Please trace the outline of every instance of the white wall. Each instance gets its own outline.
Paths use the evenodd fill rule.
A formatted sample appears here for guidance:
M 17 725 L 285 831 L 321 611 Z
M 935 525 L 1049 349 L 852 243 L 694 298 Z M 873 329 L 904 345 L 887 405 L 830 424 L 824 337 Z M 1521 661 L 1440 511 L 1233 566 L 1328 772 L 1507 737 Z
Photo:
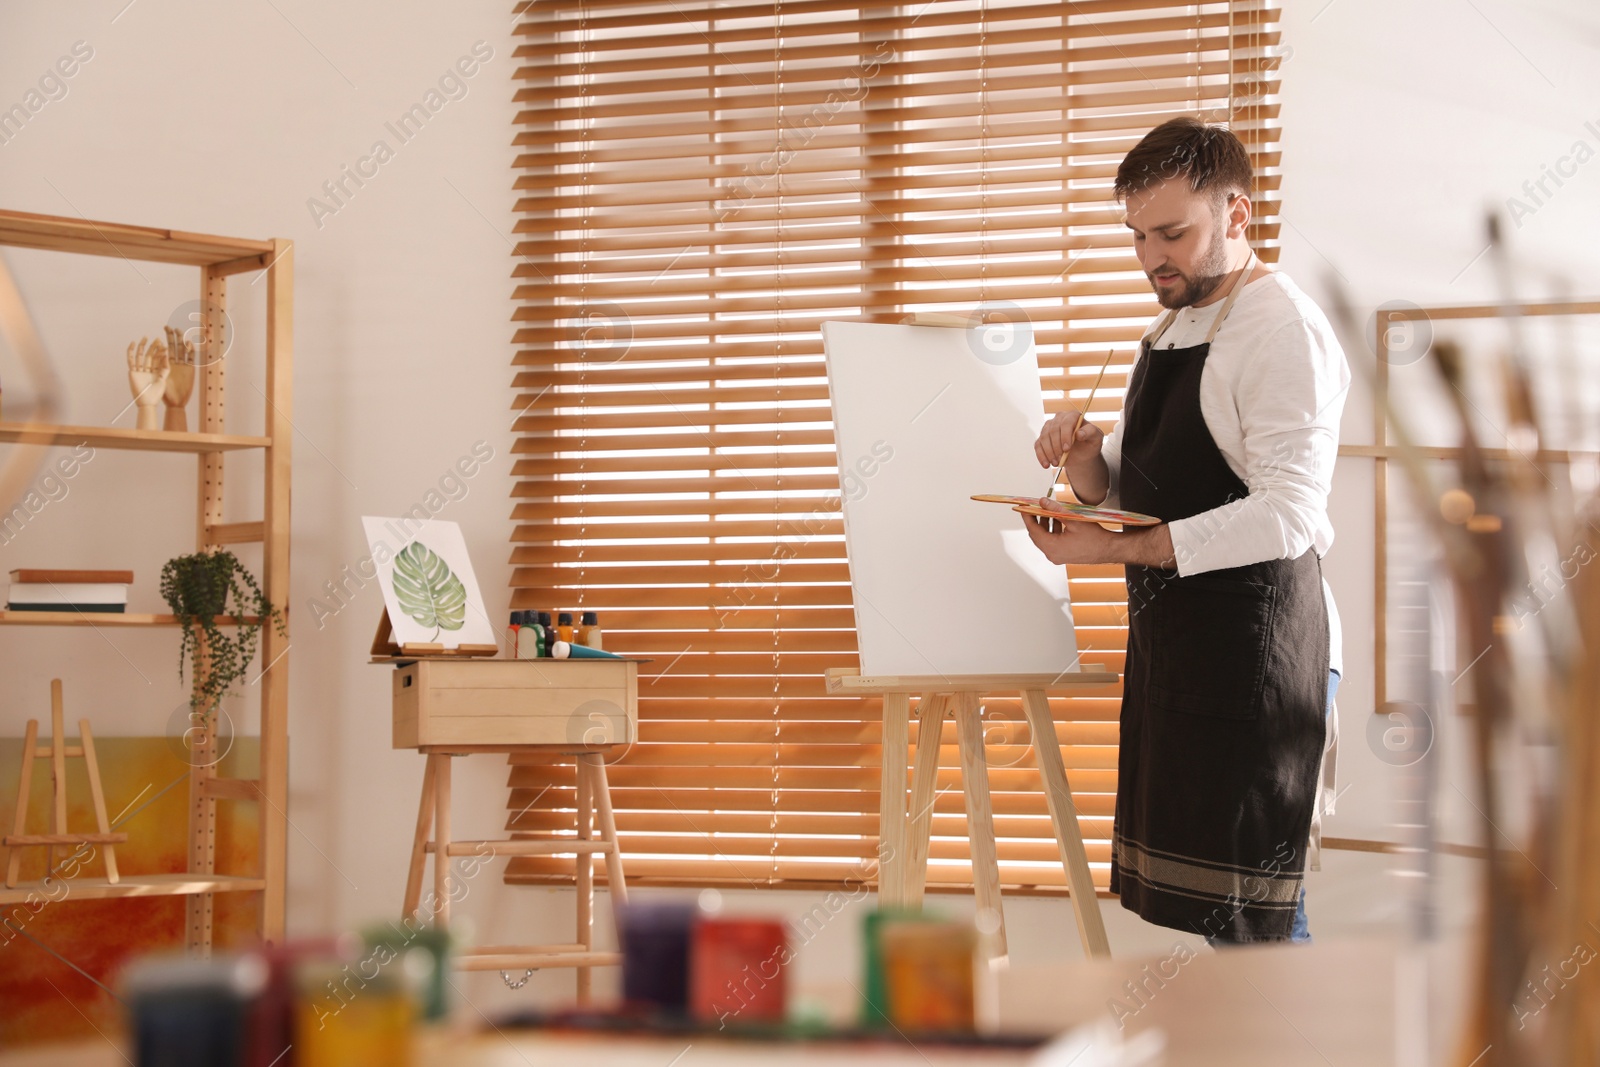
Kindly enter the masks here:
M 387 669 L 365 663 L 382 600 L 371 586 L 320 626 L 309 602 L 366 553 L 359 515 L 397 515 L 420 501 L 480 439 L 495 456 L 437 516 L 461 522 L 494 618 L 507 609 L 511 355 L 511 4 L 315 4 L 292 1 L 223 5 L 119 0 L 115 3 L 6 6 L 0 40 L 0 98 L 11 104 L 80 39 L 94 49 L 61 98 L 48 104 L 0 150 L 0 202 L 13 209 L 296 242 L 291 694 L 291 926 L 296 933 L 332 930 L 397 910 L 422 764 L 414 753 L 390 751 Z M 0 554 L 6 568 L 85 561 L 134 567 L 143 610 L 158 610 L 161 562 L 192 544 L 192 460 L 103 453 Z M 121 350 L 129 338 L 156 333 L 175 307 L 197 295 L 194 271 L 24 253 L 11 257 L 51 350 L 70 371 L 71 420 L 105 423 L 128 402 Z M 173 635 L 10 630 L 0 655 L 11 678 L 3 716 L 13 732 L 56 673 L 65 676 L 103 734 L 157 732 L 182 700 Z M 262 284 L 245 274 L 229 287 L 241 345 L 230 360 L 229 404 L 258 427 Z M 480 41 L 493 55 L 407 144 L 385 130 Z M 383 138 L 395 155 L 333 215 L 315 219 L 306 202 Z M 504 803 L 504 770 L 486 760 L 464 779 L 463 821 Z M 259 518 L 238 494 L 230 519 Z M 80 669 L 91 656 L 104 671 Z
M 417 502 L 476 440 L 488 441 L 496 457 L 439 516 L 462 522 L 494 615 L 506 605 L 509 445 L 512 44 L 507 3 L 181 3 L 175 0 L 100 0 L 76 5 L 8 5 L 0 16 L 0 108 L 19 101 L 78 40 L 94 55 L 9 143 L 0 144 L 0 204 L 14 209 L 296 242 L 296 320 L 291 793 L 291 929 L 302 934 L 347 928 L 397 911 L 422 761 L 390 750 L 386 670 L 364 663 L 380 600 L 370 587 L 318 629 L 308 602 L 364 552 L 358 516 L 399 512 Z M 1320 297 L 1324 272 L 1335 266 L 1367 314 L 1390 299 L 1432 304 L 1494 297 L 1480 216 L 1582 140 L 1600 149 L 1600 70 L 1600 17 L 1586 0 L 1287 0 L 1284 75 L 1284 268 Z M 154 610 L 159 564 L 186 546 L 192 507 L 189 460 L 103 453 L 0 556 L 4 568 L 87 563 L 135 567 L 143 608 Z M 56 357 L 69 368 L 73 420 L 106 423 L 126 402 L 120 349 L 194 295 L 190 272 L 22 253 L 10 257 Z M 154 732 L 182 702 L 171 634 L 38 633 L 8 628 L 0 657 L 8 676 L 0 727 L 10 732 L 39 707 L 47 678 L 61 674 L 103 734 Z M 1325 565 L 1345 619 L 1347 676 L 1341 691 L 1344 794 L 1330 834 L 1389 837 L 1400 774 L 1371 750 L 1371 463 L 1341 460 L 1332 507 L 1340 538 Z M 1526 296 L 1554 291 L 1558 279 L 1594 295 L 1600 164 L 1587 164 L 1514 232 Z M 1322 937 L 1394 928 L 1403 913 L 1385 858 L 1333 852 L 1311 884 L 1313 925 Z M 483 935 L 510 942 L 567 924 L 571 893 L 507 889 L 486 873 L 462 908 Z M 1009 904 L 1014 955 L 1024 963 L 1076 952 L 1066 903 L 1020 899 Z M 398 146 L 385 129 L 481 39 L 494 55 L 412 142 Z M 457 826 L 500 826 L 504 763 L 475 756 L 458 775 Z M 229 392 L 240 413 L 259 403 L 246 366 L 261 329 L 260 300 L 246 275 L 232 285 L 241 346 Z M 306 202 L 384 137 L 397 152 L 336 214 L 315 220 Z M 801 957 L 801 981 L 854 974 L 854 914 L 844 912 Z M 1442 723 L 1439 756 L 1458 840 L 1467 840 L 1458 726 Z M 1109 906 L 1108 919 L 1118 952 L 1165 951 L 1173 937 Z M 481 1005 L 570 989 L 566 976 L 541 975 L 520 995 L 499 990 L 492 975 L 462 987 Z M 802 913 L 821 895 L 729 892 L 729 907 Z M 1470 862 L 1445 862 L 1449 923 L 1468 921 Z M 1370 406 L 1358 394 L 1346 409 L 1346 441 L 1370 441 Z M 0 362 L 8 408 L 16 401 L 16 365 Z M 230 519 L 252 518 L 241 495 Z
M 1285 43 L 1294 51 L 1283 65 L 1283 265 L 1312 295 L 1325 298 L 1331 271 L 1354 296 L 1364 328 L 1377 306 L 1400 300 L 1424 306 L 1492 302 L 1502 296 L 1487 248 L 1484 212 L 1496 207 L 1506 219 L 1519 299 L 1556 299 L 1600 295 L 1594 239 L 1600 224 L 1600 165 L 1567 163 L 1563 187 L 1547 179 L 1539 204 L 1522 189 L 1584 142 L 1590 155 L 1600 151 L 1600 10 L 1581 0 L 1416 1 L 1404 5 L 1365 0 L 1287 0 L 1284 7 Z M 1339 539 L 1324 564 L 1345 624 L 1347 675 L 1340 687 L 1343 795 L 1329 832 L 1343 836 L 1394 838 L 1392 799 L 1408 771 L 1380 761 L 1367 738 L 1372 706 L 1372 462 L 1348 457 L 1340 461 L 1332 507 Z M 1450 715 L 1435 725 L 1448 838 L 1474 841 L 1462 725 Z M 1359 368 L 1343 426 L 1344 443 L 1371 443 L 1373 419 L 1366 377 Z M 1495 357 L 1506 336 L 1493 327 L 1471 330 L 1440 324 L 1435 333 L 1473 339 L 1473 359 Z M 1395 397 L 1423 391 L 1429 364 L 1393 366 Z M 1371 351 L 1350 351 L 1352 366 L 1373 364 Z M 1600 356 L 1590 334 L 1588 378 Z M 1533 213 L 1510 214 L 1513 195 Z

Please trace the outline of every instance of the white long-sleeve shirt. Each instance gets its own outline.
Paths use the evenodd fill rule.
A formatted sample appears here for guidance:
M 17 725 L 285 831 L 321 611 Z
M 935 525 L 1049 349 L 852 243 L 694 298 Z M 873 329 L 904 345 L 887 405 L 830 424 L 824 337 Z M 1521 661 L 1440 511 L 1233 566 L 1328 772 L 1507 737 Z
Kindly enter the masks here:
M 1179 573 L 1184 576 L 1275 559 L 1299 557 L 1308 547 L 1325 556 L 1335 536 L 1326 508 L 1337 454 L 1340 418 L 1352 375 L 1325 314 L 1284 273 L 1273 272 L 1246 284 L 1215 338 L 1201 375 L 1200 402 L 1203 419 L 1225 461 L 1248 488 L 1248 495 L 1201 514 L 1169 523 Z M 1181 309 L 1148 358 L 1159 359 L 1163 350 L 1202 344 L 1225 299 L 1205 307 Z M 1107 506 L 1120 507 L 1121 421 L 1102 445 L 1111 478 Z M 1331 669 L 1342 671 L 1342 644 L 1338 613 L 1326 581 L 1323 592 L 1329 613 Z

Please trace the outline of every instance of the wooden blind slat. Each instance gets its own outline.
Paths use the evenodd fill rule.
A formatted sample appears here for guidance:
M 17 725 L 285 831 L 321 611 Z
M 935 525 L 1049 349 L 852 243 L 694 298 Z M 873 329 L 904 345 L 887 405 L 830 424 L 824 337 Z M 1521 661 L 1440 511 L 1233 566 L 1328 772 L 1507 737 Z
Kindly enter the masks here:
M 866 862 L 874 842 L 865 842 L 859 856 L 846 860 L 766 860 L 712 856 L 702 864 L 676 859 L 631 856 L 626 869 L 629 887 L 678 887 L 711 884 L 739 888 L 810 888 L 820 885 L 841 886 L 855 893 L 861 890 L 864 875 L 876 869 Z M 1066 886 L 1061 862 L 1038 864 L 1011 863 L 1002 847 L 1001 886 L 1009 893 L 1062 893 Z M 572 861 L 537 857 L 513 858 L 506 867 L 506 883 L 516 885 L 571 885 Z M 961 866 L 934 863 L 926 870 L 929 887 L 970 888 L 970 873 Z M 1109 885 L 1109 871 L 1103 862 L 1097 866 L 1091 862 L 1091 875 L 1097 890 L 1103 893 Z M 605 885 L 604 868 L 597 868 L 595 884 Z M 1094 857 L 1095 845 L 1089 844 L 1090 856 Z
M 777 816 L 728 812 L 719 817 L 720 833 L 877 837 L 879 820 L 876 813 L 783 814 Z M 640 842 L 640 834 L 703 834 L 704 816 L 697 812 L 648 810 L 618 812 L 617 817 L 619 832 Z M 518 805 L 504 829 L 523 833 L 544 835 L 573 829 L 573 813 L 555 809 L 527 810 Z M 1048 817 L 1042 813 L 1036 816 L 999 816 L 994 820 L 997 838 L 1036 837 L 1040 831 L 1039 821 Z M 962 838 L 966 833 L 965 813 L 933 813 L 931 830 L 935 838 Z M 1104 815 L 1082 818 L 1081 823 L 1086 830 L 1103 830 Z
M 651 718 L 663 720 L 711 721 L 717 723 L 750 722 L 860 722 L 864 718 L 875 721 L 879 714 L 878 706 L 834 698 L 791 698 L 775 716 L 771 700 L 719 698 L 714 701 L 694 696 L 681 700 L 653 695 L 654 686 L 646 694 Z M 1078 723 L 1116 723 L 1120 702 L 1114 697 L 1101 698 L 1075 697 L 1061 704 L 1060 714 Z M 687 634 L 673 634 L 678 648 L 666 648 L 663 662 L 668 662 L 692 640 Z M 1098 687 L 1110 692 L 1115 686 Z
M 736 10 L 717 8 L 694 20 L 680 11 L 667 10 L 607 18 L 590 16 L 583 23 L 595 36 L 584 44 L 595 53 L 618 50 L 705 51 L 708 38 L 720 43 L 773 40 L 772 26 L 740 26 Z M 1114 3 L 1097 12 L 1092 9 L 1102 5 L 1075 0 L 1070 11 L 1076 20 L 1066 30 L 1071 36 L 1106 37 L 1151 33 L 1184 37 L 1206 27 L 1227 23 L 1226 5 L 1172 2 Z M 929 47 L 943 36 L 932 32 L 943 27 L 970 27 L 975 11 L 968 5 L 954 5 L 942 10 L 929 3 L 919 15 L 855 18 L 847 25 L 865 39 L 898 35 Z M 1063 8 L 1053 4 L 1004 6 L 992 3 L 985 8 L 992 24 L 1028 19 L 1060 21 Z M 785 18 L 800 19 L 805 15 L 841 11 L 859 14 L 860 5 L 839 0 L 811 9 L 811 3 L 784 3 Z M 1232 20 L 1239 31 L 1275 22 L 1275 12 L 1236 4 Z M 558 38 L 517 47 L 516 57 L 560 56 L 563 42 Z M 796 23 L 784 29 L 801 37 L 833 29 L 838 23 Z M 618 33 L 609 37 L 597 36 L 604 32 L 660 27 L 684 29 L 679 35 Z M 755 17 L 771 17 L 772 7 L 767 3 Z M 1092 20 L 1095 13 L 1129 17 Z M 728 24 L 721 29 L 710 26 L 712 20 Z
M 677 811 L 693 815 L 705 825 L 702 815 L 715 811 L 747 812 L 782 818 L 785 813 L 858 813 L 876 818 L 876 789 L 816 789 L 793 786 L 779 792 L 775 802 L 770 789 L 684 788 L 671 790 L 672 807 L 649 795 L 650 787 L 628 787 L 612 782 L 613 801 L 619 811 Z M 570 781 L 536 779 L 518 780 L 525 768 L 515 770 L 507 807 L 520 811 L 575 810 L 575 792 Z M 1044 795 L 1037 790 L 1029 792 L 996 792 L 994 810 L 996 817 L 1049 817 Z M 1085 817 L 1111 816 L 1114 791 L 1084 791 L 1080 801 L 1074 794 L 1080 811 Z M 937 795 L 933 807 L 934 814 L 965 814 L 960 788 Z M 539 794 L 547 793 L 552 803 L 542 807 L 535 804 Z
M 704 763 L 681 766 L 647 766 L 633 762 L 632 755 L 648 746 L 636 745 L 627 756 L 607 768 L 608 778 L 614 789 L 662 789 L 676 791 L 698 791 L 712 776 L 707 774 Z M 880 777 L 876 761 L 870 766 L 797 766 L 784 768 L 781 777 L 788 787 L 800 790 L 854 790 L 874 794 Z M 989 780 L 996 799 L 995 811 L 1001 811 L 1001 798 L 1010 794 L 1026 799 L 1032 810 L 1045 811 L 1045 802 L 1038 785 L 1038 775 L 1030 769 L 991 767 Z M 713 810 L 719 806 L 714 794 L 722 789 L 769 790 L 774 775 L 768 767 L 730 766 L 718 768 L 714 778 L 719 784 L 708 804 Z M 1072 775 L 1074 789 L 1089 793 L 1114 793 L 1115 773 L 1110 770 L 1083 769 Z M 517 766 L 510 771 L 511 786 L 538 788 L 562 783 L 539 767 Z M 936 777 L 937 789 L 961 792 L 959 773 L 955 768 L 941 768 Z M 691 809 L 687 801 L 678 804 L 683 811 Z M 770 797 L 762 805 L 762 810 L 770 810 Z M 618 807 L 633 807 L 630 803 L 618 803 Z
M 1182 80 L 1211 74 L 1218 70 L 1248 71 L 1248 61 L 1226 59 L 1226 28 L 1220 33 L 1141 49 L 1140 75 L 1130 72 L 1125 64 L 1094 69 L 1086 64 L 1116 56 L 1117 47 L 1102 45 L 1092 50 L 1062 47 L 1065 39 L 1059 29 L 999 31 L 985 35 L 990 52 L 984 65 L 988 78 L 931 78 L 945 73 L 973 74 L 974 57 L 967 55 L 920 59 L 887 59 L 873 64 L 873 76 L 888 79 L 884 96 L 895 99 L 932 95 L 957 95 L 976 92 L 982 83 L 993 93 L 1055 85 L 1067 90 L 1082 85 Z M 609 98 L 670 94 L 700 104 L 709 89 L 714 91 L 714 110 L 730 110 L 766 91 L 768 107 L 779 76 L 771 51 L 747 53 L 746 62 L 685 62 L 684 68 L 695 72 L 692 77 L 620 78 L 606 81 L 600 69 L 585 69 L 589 82 L 581 106 L 594 106 Z M 853 53 L 849 64 L 801 66 L 790 60 L 786 49 L 781 81 L 787 103 L 805 104 L 843 97 L 853 99 L 862 92 L 863 66 Z M 575 65 L 530 67 L 518 73 L 539 86 L 518 91 L 516 103 L 537 106 L 571 99 L 571 90 L 551 82 L 579 76 Z M 1197 70 L 1192 61 L 1149 62 L 1150 58 L 1218 52 L 1224 55 Z M 1048 43 L 1054 47 L 1032 51 L 1003 51 L 1004 43 Z M 1008 73 L 1019 68 L 1042 68 L 1056 73 L 1040 75 Z M 945 45 L 965 50 L 979 48 L 980 38 L 970 36 L 964 44 Z M 615 114 L 598 107 L 592 118 Z M 1067 66 L 1075 67 L 1070 82 L 1065 75 Z
M 1107 42 L 1103 34 L 1089 39 L 1089 43 L 1070 44 L 1079 37 L 1058 27 L 1008 29 L 996 25 L 983 35 L 964 33 L 940 35 L 936 48 L 917 48 L 909 60 L 886 53 L 873 61 L 889 77 L 912 77 L 952 71 L 971 72 L 973 64 L 970 49 L 986 48 L 989 69 L 1114 63 L 1105 76 L 1126 78 L 1126 64 L 1152 57 L 1227 49 L 1227 23 L 1210 20 L 1196 36 Z M 518 103 L 534 103 L 560 97 L 561 90 L 550 83 L 583 75 L 598 80 L 610 75 L 643 72 L 657 74 L 656 78 L 598 82 L 600 87 L 620 92 L 663 92 L 739 83 L 731 76 L 700 82 L 665 75 L 682 71 L 704 72 L 732 68 L 746 73 L 772 61 L 771 48 L 719 48 L 716 56 L 686 53 L 668 57 L 623 58 L 577 63 L 561 61 L 563 57 L 519 67 L 512 77 L 538 87 L 520 90 L 513 99 Z M 849 90 L 863 73 L 859 42 L 851 40 L 806 44 L 799 38 L 784 47 L 785 73 L 805 81 L 833 79 Z M 1276 47 L 1282 36 L 1273 30 L 1259 34 L 1259 47 Z M 1009 45 L 1042 43 L 1052 46 L 1046 50 L 1006 51 Z M 848 59 L 847 66 L 804 65 L 830 59 Z M 1247 61 L 1238 61 L 1241 69 L 1248 70 Z

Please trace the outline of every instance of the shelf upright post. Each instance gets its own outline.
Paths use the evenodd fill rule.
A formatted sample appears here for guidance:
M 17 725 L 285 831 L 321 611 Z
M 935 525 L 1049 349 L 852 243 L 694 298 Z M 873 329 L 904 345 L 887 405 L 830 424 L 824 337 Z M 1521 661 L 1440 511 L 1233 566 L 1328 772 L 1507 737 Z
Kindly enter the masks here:
M 199 430 L 203 433 L 225 433 L 226 308 L 227 277 L 209 267 L 201 267 L 201 335 L 197 348 L 197 392 L 199 396 Z M 217 708 L 207 709 L 205 723 L 195 723 L 200 741 L 190 752 L 190 842 L 188 872 L 192 875 L 214 875 L 217 803 L 207 784 L 216 777 L 218 754 L 216 742 Z M 205 551 L 212 545 L 211 528 L 222 523 L 223 514 L 223 454 L 217 451 L 199 454 L 196 551 Z M 214 894 L 202 893 L 186 898 L 186 941 L 191 956 L 210 957 L 214 912 Z M 202 677 L 202 658 L 210 655 L 202 634 L 194 666 L 194 679 Z
M 290 519 L 293 322 L 293 250 L 291 241 L 275 238 L 267 274 L 266 375 L 268 445 L 265 452 L 263 536 L 263 591 L 287 621 L 290 614 Z M 261 934 L 268 943 L 281 943 L 285 933 L 288 782 L 288 660 L 290 637 L 264 624 L 261 648 L 261 729 L 260 808 L 262 875 L 266 883 L 261 921 Z

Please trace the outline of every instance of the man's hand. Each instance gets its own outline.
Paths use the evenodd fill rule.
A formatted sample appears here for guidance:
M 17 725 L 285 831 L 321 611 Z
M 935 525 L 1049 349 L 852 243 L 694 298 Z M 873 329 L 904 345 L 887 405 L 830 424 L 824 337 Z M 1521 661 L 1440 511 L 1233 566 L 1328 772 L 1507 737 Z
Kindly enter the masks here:
M 1030 538 L 1049 561 L 1058 564 L 1132 564 L 1171 569 L 1174 564 L 1174 550 L 1167 524 L 1112 532 L 1095 523 L 1065 520 L 1055 520 L 1025 514 L 1023 518 Z M 1039 505 L 1049 510 L 1064 511 L 1057 503 L 1049 498 L 1040 498 Z
M 1101 453 L 1104 436 L 1102 431 L 1085 417 L 1081 426 L 1077 426 L 1081 414 L 1076 408 L 1069 408 L 1047 420 L 1036 441 L 1035 452 L 1042 467 L 1053 468 L 1060 463 L 1063 453 L 1067 453 L 1065 474 L 1079 500 L 1092 505 L 1105 500 L 1109 487 L 1109 473 Z

